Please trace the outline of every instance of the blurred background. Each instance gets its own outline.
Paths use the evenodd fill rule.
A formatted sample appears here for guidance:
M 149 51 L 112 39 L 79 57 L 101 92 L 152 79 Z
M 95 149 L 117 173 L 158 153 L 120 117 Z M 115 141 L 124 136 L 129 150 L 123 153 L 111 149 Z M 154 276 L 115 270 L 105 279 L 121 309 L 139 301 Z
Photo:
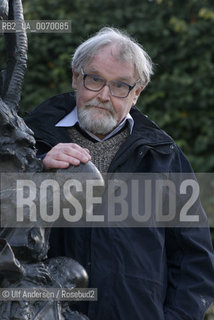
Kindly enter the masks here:
M 28 33 L 29 48 L 28 59 L 28 68 L 24 83 L 20 111 L 22 116 L 34 108 L 45 99 L 53 95 L 72 90 L 71 85 L 72 76 L 70 62 L 74 50 L 79 44 L 104 26 L 112 26 L 125 30 L 139 42 L 140 42 L 151 57 L 155 65 L 155 73 L 149 86 L 144 90 L 137 106 L 161 127 L 171 135 L 182 149 L 196 172 L 214 172 L 214 33 L 214 0 L 208 0 L 95 0 L 23 0 L 25 20 L 72 20 L 72 33 Z M 4 68 L 5 58 L 4 44 L 1 39 L 0 52 L 0 69 Z M 211 201 L 213 203 L 214 185 L 210 185 Z M 214 320 L 214 313 L 208 317 Z

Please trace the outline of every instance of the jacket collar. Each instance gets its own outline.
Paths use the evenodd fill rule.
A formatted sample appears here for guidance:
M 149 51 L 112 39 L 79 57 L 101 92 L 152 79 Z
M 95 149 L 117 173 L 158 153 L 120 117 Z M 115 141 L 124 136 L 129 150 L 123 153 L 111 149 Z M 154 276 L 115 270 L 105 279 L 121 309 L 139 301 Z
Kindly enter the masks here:
M 133 136 L 134 134 L 136 139 L 138 136 L 139 138 L 143 144 L 151 145 L 155 145 L 172 144 L 173 140 L 166 132 L 159 128 L 157 124 L 151 120 L 146 116 L 140 112 L 136 106 L 131 109 L 130 113 L 134 120 Z

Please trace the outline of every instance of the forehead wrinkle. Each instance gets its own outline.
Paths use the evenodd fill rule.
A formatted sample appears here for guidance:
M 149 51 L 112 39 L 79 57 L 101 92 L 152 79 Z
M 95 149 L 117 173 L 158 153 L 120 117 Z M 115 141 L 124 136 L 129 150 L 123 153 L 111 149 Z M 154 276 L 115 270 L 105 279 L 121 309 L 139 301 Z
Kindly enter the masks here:
M 131 83 L 136 80 L 136 75 L 135 66 L 134 66 L 132 61 L 126 61 L 125 59 L 121 59 L 121 49 L 122 49 L 119 44 L 116 44 L 112 45 L 107 45 L 104 47 L 99 49 L 94 56 L 93 56 L 85 67 L 84 72 L 87 73 L 93 73 L 107 79 L 108 80 L 117 81 L 121 81 Z M 109 65 L 112 61 L 113 64 L 118 63 L 119 67 L 118 69 L 119 71 L 118 75 L 113 72 L 111 73 L 112 69 L 114 71 L 114 65 L 113 67 L 109 67 L 107 62 L 108 58 L 109 56 Z M 126 69 L 130 70 L 130 65 L 133 70 L 130 75 L 129 71 L 127 75 Z M 112 76 L 114 77 L 110 79 L 109 80 L 108 75 Z M 105 71 L 105 65 L 107 65 L 107 69 Z
M 84 70 L 85 73 L 98 75 L 99 76 L 103 78 L 106 78 L 102 75 L 102 71 L 98 70 L 97 68 L 93 66 L 93 64 L 86 70 L 88 71 Z M 112 81 L 118 81 L 127 82 L 131 82 L 134 80 L 131 77 L 127 76 L 123 75 L 125 76 L 121 76 L 114 78 L 116 79 L 112 79 Z
M 123 76 L 122 76 L 111 80 L 111 81 L 115 81 L 128 82 L 128 83 L 133 81 L 134 80 L 129 77 Z M 95 68 L 92 68 L 94 67 L 88 69 L 90 70 L 85 73 L 92 74 L 93 74 L 105 79 L 103 75 L 102 77 L 102 73 Z

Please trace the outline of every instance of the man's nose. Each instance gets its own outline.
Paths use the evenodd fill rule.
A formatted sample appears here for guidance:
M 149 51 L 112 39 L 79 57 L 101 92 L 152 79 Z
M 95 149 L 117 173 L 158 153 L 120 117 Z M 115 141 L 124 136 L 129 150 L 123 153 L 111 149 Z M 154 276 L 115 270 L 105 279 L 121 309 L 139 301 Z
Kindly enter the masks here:
M 100 101 L 105 102 L 110 100 L 110 94 L 111 96 L 110 90 L 108 86 L 109 85 L 105 85 L 102 89 L 103 90 L 100 90 L 98 94 L 98 99 L 99 97 Z

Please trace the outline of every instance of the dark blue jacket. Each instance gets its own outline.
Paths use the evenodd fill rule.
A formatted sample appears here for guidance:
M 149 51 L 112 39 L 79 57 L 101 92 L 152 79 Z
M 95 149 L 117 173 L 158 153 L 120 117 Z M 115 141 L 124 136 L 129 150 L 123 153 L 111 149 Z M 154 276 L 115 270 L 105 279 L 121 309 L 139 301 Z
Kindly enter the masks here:
M 98 288 L 98 302 L 79 303 L 76 308 L 87 314 L 91 320 L 202 320 L 205 311 L 214 298 L 214 257 L 208 228 L 146 228 L 67 228 L 53 230 L 50 241 L 50 256 L 63 255 L 70 256 L 78 261 L 85 267 L 90 279 L 89 287 Z M 170 137 L 155 124 L 136 109 L 132 107 L 131 114 L 135 123 L 132 133 L 118 151 L 109 168 L 109 172 L 191 172 L 191 167 L 183 154 Z M 26 119 L 27 125 L 34 131 L 38 149 L 41 155 L 60 142 L 72 142 L 65 128 L 54 127 L 56 123 L 75 107 L 75 100 L 72 93 L 67 93 L 50 98 L 37 107 Z

